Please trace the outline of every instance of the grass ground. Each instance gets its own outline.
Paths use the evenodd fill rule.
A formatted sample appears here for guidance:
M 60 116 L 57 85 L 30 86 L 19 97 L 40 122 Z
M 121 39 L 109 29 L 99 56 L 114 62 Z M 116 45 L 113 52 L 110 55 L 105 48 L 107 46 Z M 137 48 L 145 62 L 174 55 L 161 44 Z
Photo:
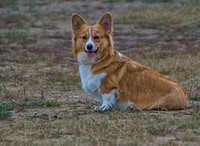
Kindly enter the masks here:
M 199 13 L 200 7 L 198 0 L 180 0 L 176 1 L 170 0 L 143 0 L 139 1 L 133 0 L 117 1 L 113 0 L 95 1 L 85 1 L 43 0 L 27 1 L 13 0 L 2 0 L 0 3 L 0 145 L 117 145 L 163 145 L 167 146 L 176 145 L 199 145 L 200 141 L 200 46 L 200 17 Z M 81 88 L 80 81 L 77 70 L 78 65 L 71 52 L 71 30 L 70 17 L 72 13 L 77 12 L 84 16 L 92 25 L 105 11 L 109 11 L 113 14 L 114 20 L 114 33 L 115 49 L 128 56 L 134 60 L 151 67 L 163 74 L 170 76 L 180 82 L 186 89 L 189 95 L 190 101 L 190 108 L 178 111 L 145 111 L 141 112 L 125 111 L 112 111 L 102 114 L 92 111 L 96 104 Z

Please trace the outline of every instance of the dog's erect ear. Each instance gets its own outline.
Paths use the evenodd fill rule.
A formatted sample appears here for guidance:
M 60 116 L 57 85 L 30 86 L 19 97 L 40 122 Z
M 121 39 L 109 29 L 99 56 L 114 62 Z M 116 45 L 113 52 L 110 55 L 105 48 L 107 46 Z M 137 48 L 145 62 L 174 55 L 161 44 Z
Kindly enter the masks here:
M 72 30 L 75 35 L 81 27 L 82 25 L 86 24 L 86 22 L 79 14 L 75 13 L 71 15 L 73 16 L 71 17 L 72 19 L 71 18 L 72 22 Z
M 105 31 L 106 32 L 110 34 L 113 32 L 112 16 L 109 12 L 108 12 L 106 12 L 98 22 L 98 24 L 100 24 L 103 28 Z

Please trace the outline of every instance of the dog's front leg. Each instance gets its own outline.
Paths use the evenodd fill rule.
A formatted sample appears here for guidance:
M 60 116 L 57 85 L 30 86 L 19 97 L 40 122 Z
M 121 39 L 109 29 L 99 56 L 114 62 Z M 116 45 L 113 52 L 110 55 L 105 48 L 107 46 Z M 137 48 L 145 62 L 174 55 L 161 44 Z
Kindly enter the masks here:
M 116 90 L 114 90 L 110 93 L 106 94 L 102 94 L 102 98 L 103 102 L 102 105 L 95 107 L 95 111 L 98 112 L 103 112 L 108 110 L 112 108 L 116 105 Z

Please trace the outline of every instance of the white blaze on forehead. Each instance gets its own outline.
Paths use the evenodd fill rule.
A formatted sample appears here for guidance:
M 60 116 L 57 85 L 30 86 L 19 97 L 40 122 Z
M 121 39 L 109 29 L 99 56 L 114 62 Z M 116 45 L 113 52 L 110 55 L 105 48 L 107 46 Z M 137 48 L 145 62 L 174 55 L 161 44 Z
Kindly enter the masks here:
M 89 28 L 89 34 L 91 40 L 91 28 Z
M 88 31 L 89 35 L 89 39 L 86 44 L 85 46 L 89 45 L 87 44 L 92 44 L 94 47 L 94 44 L 92 40 L 91 28 L 90 27 Z

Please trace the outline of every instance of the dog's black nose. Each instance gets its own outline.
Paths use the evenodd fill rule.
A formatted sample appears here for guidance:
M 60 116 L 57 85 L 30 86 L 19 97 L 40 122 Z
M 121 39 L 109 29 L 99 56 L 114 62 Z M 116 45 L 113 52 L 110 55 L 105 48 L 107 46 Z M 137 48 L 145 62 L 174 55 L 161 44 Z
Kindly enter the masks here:
M 89 51 L 93 49 L 93 45 L 91 44 L 89 44 L 86 46 Z

